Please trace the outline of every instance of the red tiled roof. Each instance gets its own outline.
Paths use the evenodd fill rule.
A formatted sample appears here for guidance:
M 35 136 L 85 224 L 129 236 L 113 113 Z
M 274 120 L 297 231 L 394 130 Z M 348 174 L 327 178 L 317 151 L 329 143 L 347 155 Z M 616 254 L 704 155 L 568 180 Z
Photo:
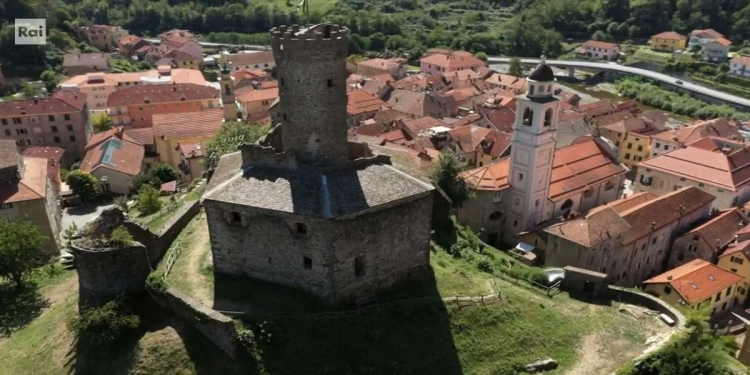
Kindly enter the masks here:
M 584 43 L 583 43 L 582 47 L 598 48 L 607 49 L 613 49 L 618 47 L 618 45 L 614 43 L 604 42 L 602 41 L 590 40 Z
M 505 86 L 509 87 L 509 88 L 518 92 L 526 92 L 527 83 L 526 79 L 506 74 L 499 73 L 495 73 L 485 80 L 485 82 L 496 85 Z
M 645 281 L 644 284 L 669 284 L 688 304 L 698 303 L 719 293 L 723 293 L 726 289 L 743 280 L 743 277 L 730 271 L 725 270 L 702 259 L 697 259 Z
M 385 126 L 377 122 L 365 124 L 359 126 L 354 129 L 358 135 L 372 136 L 376 136 L 384 134 L 386 130 Z
M 746 218 L 735 207 L 724 211 L 714 218 L 700 226 L 692 230 L 684 235 L 691 237 L 697 235 L 706 242 L 713 252 L 718 254 L 719 251 L 735 239 L 735 234 L 747 224 Z
M 161 42 L 164 44 L 173 46 L 180 47 L 187 43 L 187 42 L 192 40 L 179 35 L 171 35 Z
M 123 37 L 118 41 L 118 45 L 134 44 L 132 45 L 136 44 L 142 40 L 143 39 L 139 37 L 134 35 L 127 35 Z
M 206 147 L 203 142 L 191 142 L 187 143 L 180 143 L 178 148 L 183 156 L 188 159 L 198 157 L 202 157 L 205 155 Z
M 729 46 L 733 43 L 731 41 L 725 38 L 717 38 L 715 41 L 720 44 L 724 45 L 725 46 Z
M 261 51 L 263 52 L 241 53 L 229 55 L 221 55 L 222 63 L 226 63 L 235 68 L 246 67 L 251 68 L 258 64 L 260 68 L 264 68 L 266 64 L 273 64 L 275 60 L 272 51 Z
M 209 86 L 205 86 L 189 83 L 182 83 L 178 84 L 154 85 L 148 85 L 123 88 L 110 94 L 107 100 L 107 107 L 141 104 L 149 104 L 171 102 L 203 100 L 218 98 L 219 92 L 215 89 Z
M 710 38 L 715 39 L 722 38 L 725 36 L 713 29 L 707 29 L 703 30 L 697 29 L 691 32 L 691 35 L 700 38 Z
M 177 182 L 175 181 L 172 181 L 161 184 L 160 189 L 160 191 L 165 192 L 175 192 L 177 189 Z
M 392 83 L 392 85 L 395 89 L 412 90 L 418 89 L 419 90 L 445 90 L 449 87 L 444 76 L 441 74 L 432 74 L 430 75 L 422 73 L 419 74 L 411 75 Z
M 48 163 L 47 159 L 39 158 L 23 158 L 24 165 L 22 178 L 9 181 L 0 184 L 0 203 L 12 203 L 39 199 L 43 199 L 46 195 L 46 185 L 48 173 Z
M 125 129 L 124 133 L 126 136 L 131 138 L 137 142 L 143 145 L 152 145 L 155 143 L 153 133 L 153 128 L 149 127 L 150 128 Z
M 398 120 L 407 119 L 409 116 L 401 112 L 390 109 L 382 110 L 376 113 L 373 119 L 385 125 L 390 125 L 394 122 Z
M 602 209 L 607 208 L 611 208 L 615 210 L 619 214 L 620 214 L 642 204 L 653 200 L 657 198 L 657 196 L 653 194 L 646 192 L 639 192 L 641 193 L 636 193 L 601 206 L 596 207 L 589 212 L 593 212 Z
M 244 91 L 236 97 L 237 101 L 245 103 L 245 102 L 266 101 L 270 101 L 274 100 L 279 97 L 279 88 L 271 88 L 265 89 L 248 91 Z
M 486 65 L 485 62 L 477 58 L 473 54 L 463 51 L 456 51 L 449 54 L 438 53 L 427 56 L 420 59 L 420 62 L 441 67 L 445 69 L 449 69 L 458 67 L 463 68 L 482 67 Z
M 264 125 L 271 124 L 272 121 L 270 112 L 267 110 L 260 111 L 248 114 L 246 119 L 247 123 L 251 124 L 255 124 Z
M 358 66 L 361 65 L 368 67 L 387 70 L 394 69 L 398 69 L 402 65 L 402 61 L 398 59 L 392 59 L 374 58 L 372 59 L 363 60 L 357 63 Z
M 423 131 L 434 127 L 441 126 L 446 126 L 447 124 L 439 120 L 429 116 L 419 118 L 410 120 L 403 121 L 405 128 L 409 130 L 412 134 L 417 135 Z
M 104 53 L 69 53 L 64 55 L 63 67 L 78 67 L 82 66 L 87 67 L 96 67 L 99 69 L 108 69 L 108 60 L 111 55 Z
M 685 40 L 688 38 L 687 37 L 683 35 L 673 31 L 666 31 L 652 36 L 652 39 L 657 39 L 678 40 Z
M 90 141 L 88 146 L 86 154 L 81 164 L 80 169 L 90 173 L 100 168 L 104 168 L 114 170 L 130 176 L 135 176 L 140 173 L 145 151 L 143 145 L 133 141 L 126 136 L 121 136 L 123 132 L 107 133 L 111 135 L 102 141 L 92 146 Z
M 510 187 L 508 180 L 510 163 L 508 157 L 500 161 L 478 168 L 467 171 L 461 173 L 462 178 L 464 178 L 471 188 L 475 190 L 488 190 L 492 191 L 503 190 Z
M 85 106 L 86 94 L 78 93 L 67 91 L 57 91 L 51 96 L 46 98 L 15 100 L 6 102 L 0 105 L 0 117 L 32 115 L 42 115 L 79 112 Z
M 515 122 L 515 118 L 516 114 L 512 109 L 508 108 L 503 108 L 505 109 L 496 110 L 489 113 L 485 115 L 486 119 L 498 130 L 508 132 L 512 132 L 512 129 Z
M 424 116 L 447 117 L 454 115 L 458 108 L 456 102 L 453 97 L 449 96 L 442 97 L 429 93 L 404 90 L 394 90 L 391 94 L 388 104 L 395 110 L 415 116 Z
M 739 55 L 731 60 L 731 63 L 737 64 L 745 66 L 750 66 L 750 56 L 746 55 Z
M 37 158 L 41 158 L 49 160 L 53 160 L 55 163 L 59 163 L 65 151 L 66 150 L 60 147 L 40 146 L 33 146 L 24 149 L 21 153 L 24 157 Z
M 211 137 L 220 129 L 223 124 L 223 109 L 207 109 L 193 112 L 165 114 L 157 114 L 153 115 L 153 133 L 155 138 L 163 137 L 177 140 L 182 139 L 202 137 Z
M 750 262 L 750 240 L 742 241 L 730 244 L 727 248 L 719 257 L 723 257 L 728 256 L 742 252 L 745 256 Z
M 404 131 L 400 129 L 396 129 L 396 130 L 381 134 L 377 137 L 382 138 L 386 141 L 393 142 L 395 142 L 401 140 L 410 140 L 410 137 Z
M 347 95 L 347 112 L 349 116 L 355 116 L 360 114 L 367 113 L 390 108 L 386 103 L 377 97 L 371 94 L 361 90 L 352 90 Z
M 708 136 L 712 136 L 729 139 L 742 137 L 737 127 L 731 124 L 726 119 L 720 118 L 699 122 L 699 123 L 654 135 L 653 138 L 671 142 L 677 142 L 687 144 L 697 141 Z
M 547 227 L 545 231 L 551 234 L 579 244 L 586 247 L 594 247 L 611 238 L 627 233 L 631 228 L 627 221 L 622 218 L 612 207 L 608 207 L 593 211 L 582 218 L 560 223 Z

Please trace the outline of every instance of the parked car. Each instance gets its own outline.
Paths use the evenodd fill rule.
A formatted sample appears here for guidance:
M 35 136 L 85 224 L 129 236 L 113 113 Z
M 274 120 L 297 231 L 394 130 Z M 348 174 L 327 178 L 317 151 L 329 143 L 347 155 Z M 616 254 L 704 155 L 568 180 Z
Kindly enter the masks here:
M 564 279 L 565 275 L 565 270 L 562 268 L 551 267 L 546 269 L 542 272 L 546 277 L 546 283 L 545 281 L 546 286 L 551 286 L 556 284 Z
M 681 84 L 685 83 L 684 82 L 680 80 L 676 80 L 676 83 L 681 85 Z

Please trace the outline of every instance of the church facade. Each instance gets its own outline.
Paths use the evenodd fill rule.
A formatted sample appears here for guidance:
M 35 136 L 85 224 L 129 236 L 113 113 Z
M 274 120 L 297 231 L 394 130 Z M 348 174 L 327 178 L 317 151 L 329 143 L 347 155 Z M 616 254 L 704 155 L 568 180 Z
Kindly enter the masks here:
M 510 156 L 498 162 L 464 172 L 463 176 L 475 193 L 475 197 L 458 210 L 458 219 L 479 233 L 485 242 L 516 244 L 520 234 L 536 228 L 553 219 L 570 213 L 585 212 L 597 206 L 616 200 L 626 171 L 617 161 L 608 145 L 595 137 L 582 137 L 569 146 L 556 149 L 556 134 L 560 100 L 555 95 L 554 74 L 549 66 L 543 62 L 528 76 L 528 92 L 517 97 L 517 108 Z

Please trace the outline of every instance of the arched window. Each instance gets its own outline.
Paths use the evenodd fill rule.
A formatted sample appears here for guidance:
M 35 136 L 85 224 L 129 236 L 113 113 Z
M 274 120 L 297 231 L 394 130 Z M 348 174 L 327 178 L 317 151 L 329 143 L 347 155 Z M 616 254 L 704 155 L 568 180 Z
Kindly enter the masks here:
M 529 108 L 526 108 L 524 112 L 523 119 L 523 124 L 527 126 L 531 126 L 532 125 L 534 113 L 532 112 L 534 111 Z
M 563 204 L 561 207 L 562 210 L 566 210 L 571 208 L 573 204 L 573 202 L 571 199 L 567 199 Z
M 544 122 L 544 126 L 547 127 L 551 125 L 551 121 L 553 116 L 553 110 L 550 108 L 546 110 L 545 115 Z

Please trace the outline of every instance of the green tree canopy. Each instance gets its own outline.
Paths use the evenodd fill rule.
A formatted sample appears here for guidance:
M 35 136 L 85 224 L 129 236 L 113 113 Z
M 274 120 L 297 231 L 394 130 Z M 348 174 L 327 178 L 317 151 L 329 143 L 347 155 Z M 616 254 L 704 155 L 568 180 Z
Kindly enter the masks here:
M 509 66 L 509 74 L 518 77 L 523 77 L 524 75 L 524 70 L 520 59 L 516 57 L 512 57 L 510 61 Z
M 73 192 L 77 195 L 84 201 L 90 200 L 96 197 L 98 193 L 97 188 L 97 179 L 89 173 L 81 170 L 76 170 L 69 173 L 66 179 L 66 183 L 69 185 Z
M 146 215 L 151 214 L 157 212 L 161 209 L 161 202 L 159 199 L 159 191 L 149 185 L 143 185 L 138 192 L 137 203 L 137 207 L 140 212 Z
M 178 179 L 178 173 L 170 165 L 164 164 L 157 164 L 151 168 L 148 172 L 148 174 L 153 176 L 157 178 L 160 183 L 164 183 L 174 181 Z
M 460 172 L 465 169 L 466 165 L 454 151 L 446 148 L 441 154 L 437 162 L 430 172 L 430 177 L 433 183 L 442 189 L 452 201 L 453 207 L 459 207 L 474 195 L 465 180 L 459 176 Z
M 207 170 L 212 170 L 217 164 L 220 157 L 226 154 L 237 151 L 240 144 L 250 144 L 255 142 L 269 131 L 269 127 L 255 124 L 247 124 L 243 122 L 230 122 L 223 125 L 214 137 L 208 142 L 206 155 L 204 161 Z
M 10 221 L 0 220 L 0 277 L 7 278 L 14 282 L 17 287 L 21 287 L 25 278 L 31 270 L 44 264 L 47 258 L 42 251 L 42 247 L 48 238 L 41 231 L 39 227 L 26 220 L 14 220 Z
M 95 133 L 103 132 L 111 129 L 113 125 L 113 121 L 111 117 L 106 113 L 100 113 L 93 116 L 91 120 L 92 127 Z

